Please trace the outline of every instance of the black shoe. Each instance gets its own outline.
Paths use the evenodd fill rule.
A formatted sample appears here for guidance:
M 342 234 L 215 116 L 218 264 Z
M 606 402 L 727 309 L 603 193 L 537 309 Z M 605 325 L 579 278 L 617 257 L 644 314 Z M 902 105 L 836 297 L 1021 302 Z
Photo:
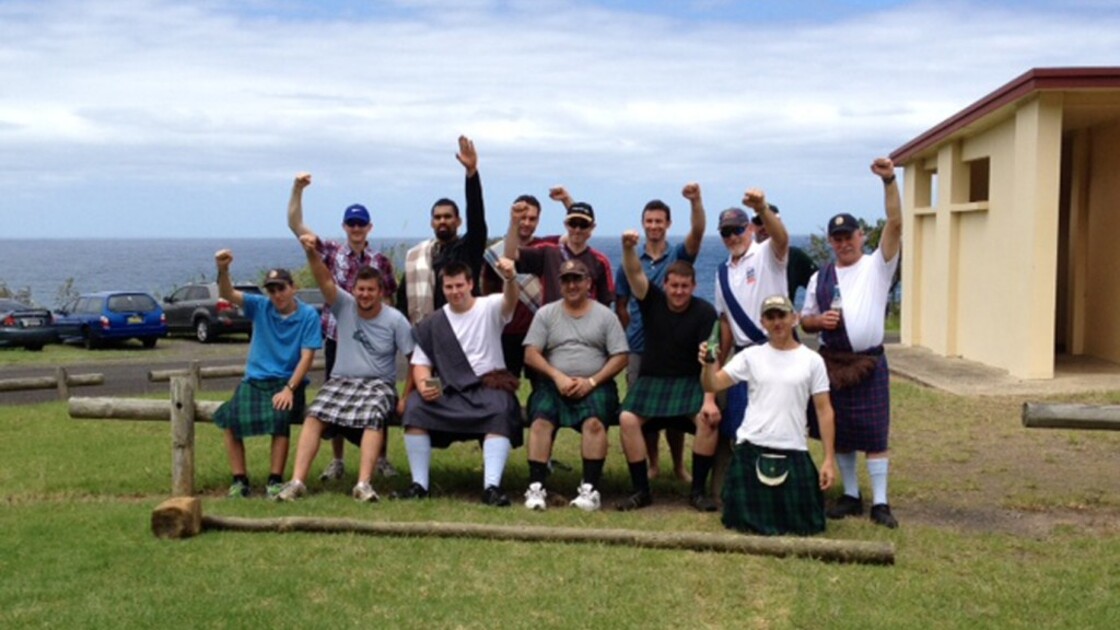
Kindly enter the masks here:
M 876 504 L 871 507 L 870 514 L 870 518 L 873 523 L 884 526 L 888 528 L 893 529 L 898 527 L 898 521 L 892 515 L 888 504 Z
M 482 502 L 486 505 L 498 507 L 507 507 L 511 505 L 510 499 L 499 487 L 491 485 L 484 490 L 482 497 Z
M 696 492 L 691 494 L 689 502 L 692 507 L 698 511 L 703 512 L 714 512 L 718 511 L 718 507 L 714 501 L 702 492 Z
M 398 492 L 392 492 L 389 499 L 425 499 L 429 497 L 429 491 L 419 484 L 414 481 L 406 490 Z
M 829 507 L 826 511 L 826 516 L 831 519 L 842 519 L 848 516 L 857 516 L 862 515 L 864 510 L 862 497 L 851 497 L 850 495 L 844 494 Z
M 622 511 L 630 511 L 650 506 L 653 503 L 651 494 L 647 492 L 637 492 L 616 505 L 617 510 Z

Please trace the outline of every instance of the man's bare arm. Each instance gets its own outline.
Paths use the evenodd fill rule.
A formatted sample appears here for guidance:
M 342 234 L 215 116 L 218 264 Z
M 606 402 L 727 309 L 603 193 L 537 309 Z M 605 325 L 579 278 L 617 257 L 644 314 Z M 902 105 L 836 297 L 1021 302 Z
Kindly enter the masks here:
M 682 196 L 690 201 L 691 210 L 690 219 L 690 230 L 684 241 L 686 251 L 694 258 L 698 255 L 706 227 L 706 216 L 702 200 L 700 187 L 698 183 L 689 183 L 682 189 Z
M 626 230 L 622 236 L 622 247 L 623 251 L 622 266 L 633 296 L 639 301 L 644 299 L 648 292 L 649 286 L 648 278 L 642 269 L 640 260 L 637 253 L 637 247 L 639 236 L 636 230 Z
M 900 250 L 903 223 L 900 194 L 893 162 L 887 158 L 878 158 L 871 165 L 871 171 L 882 179 L 884 186 L 884 202 L 887 221 L 881 234 L 879 246 L 884 259 L 888 261 L 893 260 Z
M 764 192 L 759 189 L 748 189 L 744 195 L 743 204 L 753 209 L 767 231 L 771 242 L 771 248 L 777 260 L 787 260 L 789 245 L 789 235 L 783 223 L 771 209 L 766 201 Z
M 503 318 L 511 317 L 518 303 L 520 290 L 517 280 L 513 260 L 504 257 L 498 260 L 498 275 L 502 277 L 503 283 L 503 299 L 501 311 Z
M 318 238 L 314 233 L 310 232 L 300 235 L 299 239 L 307 257 L 309 267 L 327 304 L 334 304 L 337 296 L 337 286 L 332 275 L 316 249 Z
M 289 202 L 288 209 L 288 226 L 295 236 L 299 237 L 312 232 L 303 222 L 302 197 L 303 189 L 310 185 L 312 177 L 310 173 L 302 172 L 295 177 Z
M 240 307 L 244 306 L 244 297 L 242 293 L 234 288 L 229 273 L 230 266 L 233 260 L 232 250 L 227 249 L 219 250 L 215 255 L 215 260 L 217 268 L 217 280 L 220 297 Z

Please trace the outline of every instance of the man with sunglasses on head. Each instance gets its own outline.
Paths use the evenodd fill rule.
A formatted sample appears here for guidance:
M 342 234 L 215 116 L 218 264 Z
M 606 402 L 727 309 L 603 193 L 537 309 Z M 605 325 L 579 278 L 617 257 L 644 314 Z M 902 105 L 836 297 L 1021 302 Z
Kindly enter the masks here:
M 344 212 L 342 226 L 346 236 L 345 243 L 317 238 L 316 249 L 338 287 L 351 294 L 355 289 L 358 273 L 363 267 L 372 267 L 381 273 L 384 300 L 390 305 L 397 288 L 397 281 L 391 259 L 370 247 L 368 237 L 372 229 L 371 217 L 366 207 L 360 204 L 351 204 Z M 312 183 L 312 174 L 302 171 L 295 177 L 287 212 L 289 228 L 297 238 L 315 233 L 303 222 L 302 191 Z M 325 381 L 330 380 L 338 350 L 337 322 L 329 303 L 322 310 L 321 320 L 325 359 Z M 322 472 L 320 479 L 326 481 L 341 479 L 344 475 L 344 438 L 340 434 L 332 439 L 333 460 Z M 383 447 L 377 463 L 378 473 L 385 478 L 398 474 L 387 459 L 387 453 Z
M 716 278 L 715 305 L 721 324 L 720 355 L 723 362 L 750 346 L 767 343 L 767 336 L 758 320 L 763 300 L 771 295 L 786 295 L 789 236 L 786 229 L 767 203 L 763 190 L 752 188 L 745 192 L 742 204 L 753 210 L 770 237 L 761 243 L 754 240 L 751 219 L 743 209 L 734 207 L 724 210 L 719 216 L 719 233 L 729 253 L 728 259 L 720 264 Z M 746 385 L 741 383 L 728 390 L 726 407 L 720 426 L 721 440 L 726 444 L 733 440 L 749 403 Z

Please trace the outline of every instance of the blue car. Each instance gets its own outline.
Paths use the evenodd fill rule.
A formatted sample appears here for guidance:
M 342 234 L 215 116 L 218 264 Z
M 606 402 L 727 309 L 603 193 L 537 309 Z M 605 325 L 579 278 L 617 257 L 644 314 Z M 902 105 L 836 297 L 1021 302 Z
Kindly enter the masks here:
M 164 312 L 153 296 L 142 292 L 116 291 L 105 291 L 82 295 L 71 301 L 55 312 L 55 325 L 62 342 L 82 342 L 88 350 L 100 347 L 108 341 L 136 338 L 140 340 L 145 348 L 154 348 L 159 338 L 167 336 L 168 331 Z

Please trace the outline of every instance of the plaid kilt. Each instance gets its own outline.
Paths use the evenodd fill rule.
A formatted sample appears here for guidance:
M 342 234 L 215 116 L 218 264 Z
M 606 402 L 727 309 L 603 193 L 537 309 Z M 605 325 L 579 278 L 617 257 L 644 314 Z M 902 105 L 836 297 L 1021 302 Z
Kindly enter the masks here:
M 598 418 L 606 428 L 618 424 L 619 404 L 617 386 L 613 379 L 601 384 L 590 392 L 585 398 L 575 401 L 568 400 L 561 396 L 553 381 L 549 379 L 541 379 L 536 382 L 528 402 L 529 418 L 531 422 L 539 417 L 561 427 L 574 428 L 579 430 L 584 420 L 593 417 Z
M 277 410 L 273 408 L 272 397 L 284 389 L 287 379 L 268 379 L 266 380 L 244 380 L 240 382 L 232 398 L 218 408 L 214 416 L 214 422 L 219 428 L 231 430 L 237 439 L 251 436 L 267 434 L 282 437 L 290 437 L 290 424 L 302 424 L 305 404 L 305 387 L 302 385 L 293 392 L 293 407 L 289 410 Z
M 307 411 L 306 415 L 318 419 L 327 424 L 350 428 L 371 429 L 377 430 L 383 427 L 389 417 L 395 410 L 397 399 L 397 393 L 394 387 L 378 379 L 366 378 L 331 378 L 324 385 Z
M 836 430 L 835 448 L 839 452 L 862 451 L 875 453 L 888 450 L 890 411 L 889 371 L 886 355 L 882 354 L 876 368 L 867 379 L 855 386 L 830 391 L 831 402 L 834 409 Z
M 741 531 L 769 535 L 793 534 L 810 535 L 825 531 L 824 497 L 819 487 L 819 473 L 808 452 L 770 449 L 745 442 L 735 446 L 732 458 L 722 490 L 723 512 L 722 521 L 725 527 Z M 756 471 L 756 462 L 763 453 L 783 454 L 788 458 L 788 476 L 780 486 L 767 486 L 759 480 Z
M 645 376 L 639 378 L 629 391 L 622 405 L 622 410 L 631 412 L 646 419 L 685 416 L 690 421 L 699 411 L 703 403 L 704 392 L 697 377 L 665 377 Z

